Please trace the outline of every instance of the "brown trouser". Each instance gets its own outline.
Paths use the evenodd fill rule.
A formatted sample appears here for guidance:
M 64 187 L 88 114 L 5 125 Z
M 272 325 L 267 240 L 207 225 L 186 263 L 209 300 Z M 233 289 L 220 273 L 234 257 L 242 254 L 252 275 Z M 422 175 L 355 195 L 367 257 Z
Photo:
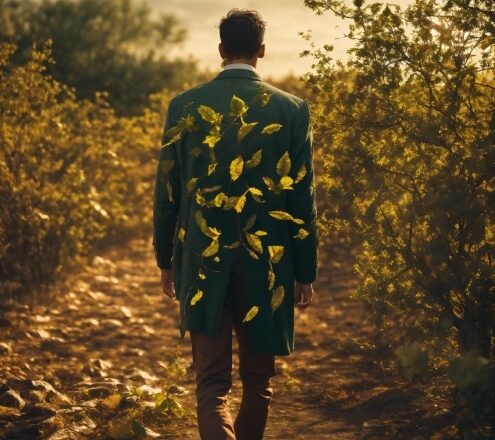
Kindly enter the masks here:
M 193 362 L 196 374 L 197 416 L 201 440 L 261 440 L 265 428 L 272 391 L 270 384 L 270 378 L 275 375 L 275 357 L 270 354 L 256 352 L 249 346 L 246 325 L 242 323 L 242 313 L 246 310 L 242 305 L 244 300 L 241 281 L 242 268 L 237 258 L 231 274 L 222 315 L 220 335 L 210 336 L 203 333 L 190 332 L 192 345 Z M 243 393 L 239 411 L 234 423 L 227 402 L 227 397 L 232 385 L 232 331 L 234 327 L 239 349 L 239 371 L 243 386 Z

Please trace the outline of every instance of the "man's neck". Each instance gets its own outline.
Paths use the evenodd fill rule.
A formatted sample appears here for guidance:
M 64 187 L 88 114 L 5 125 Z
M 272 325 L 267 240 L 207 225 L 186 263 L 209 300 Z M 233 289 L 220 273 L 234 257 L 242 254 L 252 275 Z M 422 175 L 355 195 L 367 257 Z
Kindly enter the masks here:
M 252 66 L 250 67 L 255 68 L 256 68 L 257 62 L 257 56 L 256 58 L 250 59 L 243 58 L 233 59 L 225 59 L 223 63 L 224 67 L 228 65 L 235 64 L 239 65 L 239 64 Z

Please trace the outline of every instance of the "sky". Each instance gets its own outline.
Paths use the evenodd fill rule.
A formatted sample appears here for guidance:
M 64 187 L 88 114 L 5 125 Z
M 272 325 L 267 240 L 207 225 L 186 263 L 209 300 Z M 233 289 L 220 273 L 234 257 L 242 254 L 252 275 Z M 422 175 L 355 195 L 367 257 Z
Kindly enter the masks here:
M 350 47 L 349 42 L 344 36 L 347 30 L 347 23 L 329 13 L 319 16 L 313 11 L 304 6 L 303 0 L 145 0 L 156 13 L 173 13 L 187 30 L 188 36 L 186 40 L 178 49 L 182 55 L 191 54 L 199 63 L 200 67 L 216 71 L 220 69 L 220 58 L 217 47 L 219 41 L 218 26 L 219 20 L 233 7 L 258 10 L 267 24 L 265 36 L 266 52 L 265 58 L 259 61 L 257 67 L 260 74 L 281 79 L 289 74 L 300 75 L 311 70 L 311 57 L 300 58 L 299 54 L 310 46 L 298 33 L 312 30 L 313 39 L 317 46 L 328 44 L 334 45 L 334 58 L 346 59 L 346 52 Z M 413 0 L 397 0 L 389 2 L 403 5 L 409 4 Z

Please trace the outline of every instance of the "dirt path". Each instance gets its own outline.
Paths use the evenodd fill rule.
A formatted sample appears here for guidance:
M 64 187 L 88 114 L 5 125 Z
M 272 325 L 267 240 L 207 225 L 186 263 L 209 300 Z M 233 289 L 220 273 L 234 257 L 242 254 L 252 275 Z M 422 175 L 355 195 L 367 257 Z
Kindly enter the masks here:
M 159 273 L 155 266 L 151 244 L 143 240 L 135 240 L 95 258 L 90 266 L 72 279 L 67 288 L 57 293 L 43 306 L 23 306 L 12 304 L 0 311 L 0 439 L 38 439 L 105 438 L 108 422 L 117 412 L 101 405 L 102 399 L 122 391 L 125 385 L 158 385 L 163 375 L 163 355 L 175 348 L 179 340 L 176 328 L 177 304 L 166 299 L 159 289 Z M 296 352 L 289 357 L 279 358 L 279 374 L 274 381 L 275 393 L 266 434 L 266 439 L 451 439 L 451 419 L 445 399 L 436 397 L 432 391 L 404 382 L 370 355 L 365 342 L 372 332 L 364 308 L 347 296 L 355 284 L 346 248 L 338 244 L 328 251 L 331 255 L 322 254 L 323 265 L 316 288 L 318 296 L 315 305 L 306 312 L 297 314 Z M 178 399 L 191 415 L 179 420 L 162 417 L 147 420 L 148 438 L 198 439 L 194 417 L 193 372 L 189 369 L 179 384 L 187 390 Z M 238 405 L 241 389 L 237 382 L 232 393 L 233 410 Z M 189 339 L 183 349 L 185 365 L 191 366 Z M 292 387 L 296 380 L 300 382 L 299 390 Z

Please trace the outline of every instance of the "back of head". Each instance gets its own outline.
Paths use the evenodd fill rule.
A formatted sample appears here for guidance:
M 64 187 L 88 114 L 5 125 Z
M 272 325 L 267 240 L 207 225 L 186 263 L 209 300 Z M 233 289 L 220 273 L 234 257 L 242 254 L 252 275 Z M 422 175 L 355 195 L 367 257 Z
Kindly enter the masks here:
M 220 38 L 226 55 L 231 59 L 242 58 L 252 58 L 256 53 L 262 44 L 266 25 L 257 11 L 251 10 L 232 9 L 228 13 L 220 22 Z

